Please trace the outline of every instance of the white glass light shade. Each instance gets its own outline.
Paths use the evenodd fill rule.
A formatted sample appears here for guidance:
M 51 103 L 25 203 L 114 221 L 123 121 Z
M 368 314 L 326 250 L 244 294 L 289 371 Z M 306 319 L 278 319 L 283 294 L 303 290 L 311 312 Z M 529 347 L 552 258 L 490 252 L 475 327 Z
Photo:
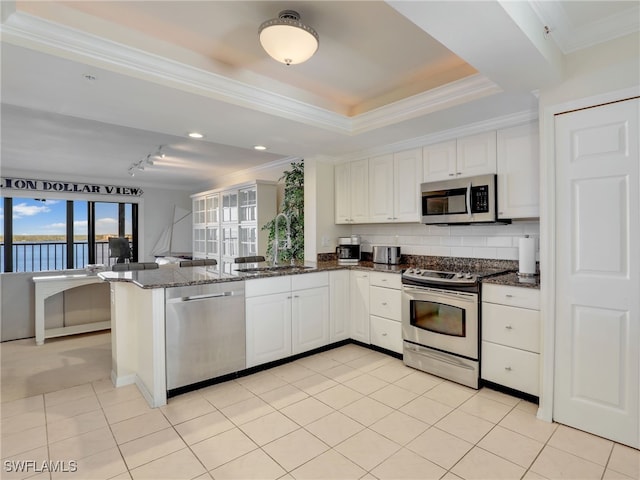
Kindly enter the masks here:
M 279 13 L 279 18 L 266 21 L 260 26 L 259 33 L 260 42 L 265 51 L 274 59 L 282 63 L 289 65 L 302 63 L 311 58 L 318 48 L 319 43 L 317 33 L 312 28 L 305 25 L 300 22 L 298 12 L 288 11 L 284 11 Z

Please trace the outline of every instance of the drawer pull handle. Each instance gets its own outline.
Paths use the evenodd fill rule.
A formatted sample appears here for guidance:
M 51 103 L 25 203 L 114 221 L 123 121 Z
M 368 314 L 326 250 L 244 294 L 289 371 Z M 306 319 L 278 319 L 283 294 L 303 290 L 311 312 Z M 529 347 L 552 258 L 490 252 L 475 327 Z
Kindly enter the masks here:
M 506 368 L 505 366 L 505 371 L 510 371 L 513 369 L 509 366 L 507 366 Z
M 387 282 L 387 279 L 381 279 L 382 282 Z
M 505 297 L 507 298 L 511 298 L 514 296 L 511 294 L 506 294 Z
M 382 336 L 387 336 L 387 333 L 382 333 Z
M 382 305 L 385 306 L 387 305 L 387 302 L 382 302 Z
M 507 325 L 506 324 L 505 329 L 510 330 L 513 328 L 511 325 Z

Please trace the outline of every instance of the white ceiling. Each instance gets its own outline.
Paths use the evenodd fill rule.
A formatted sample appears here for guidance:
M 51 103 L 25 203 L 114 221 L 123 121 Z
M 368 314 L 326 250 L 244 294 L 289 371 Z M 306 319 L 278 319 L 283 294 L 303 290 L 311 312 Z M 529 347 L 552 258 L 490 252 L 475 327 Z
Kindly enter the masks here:
M 536 111 L 536 101 L 532 91 L 560 80 L 564 54 L 638 30 L 638 2 L 558 2 L 540 1 L 522 2 L 282 1 L 237 1 L 56 2 L 2 1 L 2 147 L 2 175 L 27 171 L 31 178 L 93 176 L 106 181 L 142 185 L 172 186 L 194 191 L 236 171 L 313 155 L 347 155 L 506 115 Z M 294 9 L 320 36 L 320 49 L 307 63 L 288 67 L 269 58 L 257 42 L 258 25 L 284 9 Z M 168 157 L 131 179 L 127 168 L 161 146 Z M 197 129 L 206 135 L 203 140 L 186 139 L 186 133 Z M 257 143 L 269 147 L 265 153 L 251 149 Z M 552 33 L 543 36 L 545 24 Z

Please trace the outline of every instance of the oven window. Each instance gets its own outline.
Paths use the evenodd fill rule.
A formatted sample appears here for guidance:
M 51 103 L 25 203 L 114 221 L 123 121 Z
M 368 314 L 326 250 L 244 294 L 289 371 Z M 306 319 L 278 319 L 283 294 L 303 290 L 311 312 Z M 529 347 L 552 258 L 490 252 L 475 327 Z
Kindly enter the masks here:
M 445 304 L 434 302 L 411 300 L 411 324 L 416 327 L 425 330 L 441 334 L 460 337 L 465 337 L 466 333 L 466 322 L 465 309 Z

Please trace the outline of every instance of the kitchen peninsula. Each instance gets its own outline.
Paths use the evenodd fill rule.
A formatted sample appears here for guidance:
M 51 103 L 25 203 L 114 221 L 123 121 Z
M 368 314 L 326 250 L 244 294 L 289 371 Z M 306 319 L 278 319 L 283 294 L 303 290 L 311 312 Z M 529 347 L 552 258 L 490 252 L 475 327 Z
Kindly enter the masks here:
M 135 383 L 151 406 L 157 407 L 167 403 L 167 361 L 166 315 L 167 289 L 178 287 L 196 288 L 216 284 L 233 283 L 302 274 L 308 279 L 313 274 L 345 269 L 334 262 L 321 262 L 302 266 L 288 266 L 272 267 L 262 264 L 248 271 L 235 270 L 231 274 L 223 272 L 221 267 L 179 267 L 175 265 L 165 265 L 158 269 L 120 272 L 101 272 L 99 276 L 110 283 L 111 299 L 112 349 L 112 381 L 116 387 Z M 387 266 L 376 268 L 370 263 L 365 263 L 357 268 L 391 271 Z M 393 268 L 394 272 L 401 273 L 401 268 Z

